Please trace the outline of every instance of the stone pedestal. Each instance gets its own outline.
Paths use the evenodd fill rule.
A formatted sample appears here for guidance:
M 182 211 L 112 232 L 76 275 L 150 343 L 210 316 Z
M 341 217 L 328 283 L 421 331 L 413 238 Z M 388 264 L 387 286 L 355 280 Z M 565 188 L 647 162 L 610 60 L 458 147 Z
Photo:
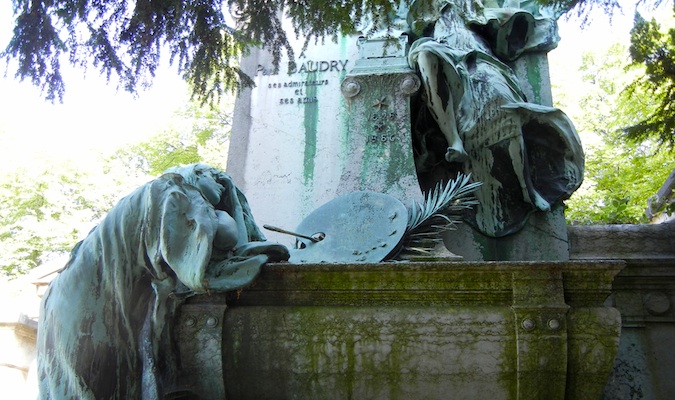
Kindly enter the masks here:
M 219 385 L 204 385 L 201 381 L 219 380 L 220 366 L 227 399 L 341 399 L 352 398 L 385 399 L 446 399 L 451 394 L 454 399 L 599 399 L 618 348 L 621 319 L 618 310 L 602 305 L 611 290 L 612 281 L 624 263 L 595 261 L 555 263 L 402 263 L 319 265 L 276 264 L 266 266 L 254 287 L 234 293 L 192 297 L 183 307 L 178 326 L 192 325 L 208 331 L 205 307 L 226 308 L 222 327 L 218 327 L 221 337 L 193 334 L 194 340 L 207 342 L 194 344 L 179 357 L 184 363 L 201 364 L 199 372 L 211 369 L 216 373 L 185 376 L 184 386 L 201 389 L 197 394 L 206 398 L 222 398 Z M 210 344 L 223 344 L 219 350 Z
M 608 400 L 620 399 L 631 400 L 670 400 L 675 392 L 675 381 L 672 377 L 675 366 L 675 223 L 666 223 L 654 225 L 614 225 L 574 226 L 569 228 L 571 258 L 576 259 L 624 259 L 627 265 L 615 278 L 610 303 L 621 312 L 622 328 L 620 344 L 613 370 L 602 398 Z
M 180 322 L 173 327 L 176 337 L 176 342 L 180 356 L 180 373 L 179 380 L 191 383 L 186 386 L 190 391 L 203 394 L 200 398 L 225 400 L 225 396 L 223 359 L 222 354 L 222 337 L 224 329 L 224 319 L 227 307 L 225 303 L 203 304 L 183 307 L 179 315 Z
M 341 90 L 347 101 L 347 139 L 343 154 L 347 154 L 343 167 L 337 191 L 337 196 L 360 190 L 368 190 L 393 195 L 409 207 L 412 200 L 419 200 L 423 199 L 415 168 L 411 136 L 410 97 L 420 89 L 420 80 L 413 70 L 409 68 L 406 57 L 408 44 L 406 35 L 399 39 L 359 40 L 359 58 L 350 72 L 342 83 Z
M 523 228 L 514 234 L 499 238 L 492 238 L 482 234 L 467 224 L 459 224 L 455 230 L 444 233 L 444 242 L 449 251 L 462 256 L 466 261 L 514 261 L 518 260 L 541 261 L 557 261 L 569 259 L 569 244 L 566 224 L 562 203 L 557 203 L 550 212 L 535 212 L 529 216 Z

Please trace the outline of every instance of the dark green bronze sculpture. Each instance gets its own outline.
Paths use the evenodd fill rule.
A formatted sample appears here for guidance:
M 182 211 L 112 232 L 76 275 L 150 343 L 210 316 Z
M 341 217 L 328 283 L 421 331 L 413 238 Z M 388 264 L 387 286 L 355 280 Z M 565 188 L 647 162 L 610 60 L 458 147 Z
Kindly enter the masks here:
M 338 197 L 318 208 L 305 218 L 293 232 L 265 225 L 264 227 L 279 232 L 294 235 L 298 238 L 295 247 L 290 250 L 290 263 L 375 263 L 383 261 L 400 260 L 415 254 L 424 254 L 428 256 L 436 257 L 435 250 L 442 241 L 442 233 L 453 229 L 461 221 L 459 217 L 462 211 L 469 210 L 477 204 L 472 194 L 480 187 L 480 183 L 470 183 L 471 177 L 460 174 L 456 179 L 444 185 L 440 183 L 426 195 L 426 199 L 423 203 L 413 202 L 408 210 L 397 198 L 385 194 L 366 191 L 359 191 Z
M 73 249 L 70 260 L 50 286 L 43 299 L 38 340 L 38 362 L 41 398 L 114 399 L 158 399 L 176 389 L 173 385 L 178 366 L 171 341 L 171 321 L 177 306 L 188 294 L 238 289 L 252 283 L 265 262 L 289 259 L 287 249 L 280 245 L 267 243 L 255 223 L 245 198 L 226 173 L 198 164 L 172 170 L 141 187 L 120 201 L 91 233 Z
M 309 233 L 310 238 L 299 238 L 297 249 L 291 249 L 290 263 L 347 263 L 380 262 L 394 255 L 400 250 L 401 240 L 405 233 L 408 220 L 408 211 L 401 201 L 393 197 L 381 193 L 358 191 L 337 198 L 320 207 L 304 219 L 296 229 L 297 232 Z
M 470 174 L 483 185 L 475 194 L 480 204 L 465 220 L 487 236 L 500 237 L 519 231 L 532 211 L 547 211 L 559 200 L 568 197 L 580 186 L 583 177 L 584 157 L 579 138 L 571 122 L 559 109 L 527 101 L 511 65 L 513 61 L 528 53 L 545 52 L 554 48 L 558 40 L 555 18 L 544 16 L 533 2 L 522 1 L 436 0 L 416 0 L 410 8 L 409 21 L 414 34 L 420 37 L 412 44 L 409 54 L 410 65 L 420 71 L 424 89 L 423 107 L 415 122 L 422 155 L 417 160 L 419 172 L 433 174 L 436 180 L 441 169 L 441 179 L 447 180 L 446 172 Z M 442 149 L 436 135 L 428 134 L 438 130 L 448 143 Z M 441 150 L 441 157 L 432 156 Z

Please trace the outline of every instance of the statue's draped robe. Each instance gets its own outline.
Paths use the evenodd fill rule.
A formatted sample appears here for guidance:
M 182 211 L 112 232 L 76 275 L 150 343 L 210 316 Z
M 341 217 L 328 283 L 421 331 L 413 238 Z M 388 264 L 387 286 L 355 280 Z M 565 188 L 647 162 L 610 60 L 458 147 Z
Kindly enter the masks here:
M 440 0 L 436 6 L 434 37 L 423 37 L 414 42 L 409 53 L 410 64 L 414 69 L 420 52 L 431 52 L 441 60 L 443 78 L 454 103 L 457 128 L 469 157 L 458 169 L 465 173 L 472 173 L 472 180 L 482 182 L 482 186 L 476 193 L 480 205 L 467 217 L 467 221 L 487 236 L 498 237 L 510 234 L 520 229 L 531 212 L 538 210 L 547 211 L 556 201 L 570 196 L 579 186 L 583 178 L 584 158 L 578 134 L 569 119 L 558 109 L 527 102 L 512 69 L 502 61 L 512 61 L 526 52 L 550 50 L 556 46 L 558 39 L 555 21 L 523 10 L 483 8 L 478 0 Z
M 38 342 L 38 361 L 41 398 L 63 399 L 157 399 L 173 384 L 174 362 L 170 343 L 169 322 L 178 301 L 172 293 L 178 281 L 198 293 L 206 290 L 205 271 L 213 260 L 213 244 L 218 222 L 214 208 L 197 189 L 185 183 L 179 174 L 166 174 L 138 189 L 120 201 L 97 227 L 73 249 L 69 263 L 51 284 L 42 301 Z M 232 215 L 242 232 L 247 232 L 246 224 L 251 218 L 248 206 L 238 190 L 232 185 L 226 191 L 226 211 Z M 251 280 L 259 273 L 260 264 L 238 273 L 236 287 Z M 264 240 L 257 230 L 252 232 L 248 227 L 251 240 Z

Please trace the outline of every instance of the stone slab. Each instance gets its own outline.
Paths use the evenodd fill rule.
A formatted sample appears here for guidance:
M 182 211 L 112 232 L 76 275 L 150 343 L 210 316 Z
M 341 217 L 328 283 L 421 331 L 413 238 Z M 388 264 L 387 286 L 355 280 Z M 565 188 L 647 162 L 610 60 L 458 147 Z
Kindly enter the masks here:
M 572 259 L 670 259 L 675 258 L 675 223 L 665 223 L 650 225 L 609 225 L 569 226 L 570 250 Z
M 301 39 L 291 41 L 296 53 L 297 68 L 290 70 L 287 58 L 283 58 L 278 73 L 274 71 L 271 54 L 263 50 L 254 50 L 242 60 L 242 70 L 254 79 L 256 87 L 242 92 L 236 101 L 227 169 L 237 185 L 245 194 L 257 223 L 261 225 L 266 224 L 292 230 L 313 210 L 336 197 L 336 191 L 347 155 L 345 149 L 350 145 L 347 133 L 347 103 L 340 89 L 342 80 L 353 66 L 358 53 L 356 37 L 339 36 L 336 44 L 327 39 L 325 43 L 311 44 L 303 52 Z M 268 238 L 288 245 L 294 241 L 290 237 L 272 232 L 264 232 Z
M 539 261 L 556 261 L 569 259 L 569 242 L 562 204 L 556 204 L 550 212 L 536 212 L 531 215 L 524 226 L 519 232 L 500 238 L 491 238 L 481 234 L 467 224 L 459 224 L 456 230 L 450 231 L 444 234 L 444 242 L 449 251 L 463 256 L 465 261 L 516 261 L 520 260 Z
M 636 260 L 627 260 L 627 266 L 616 276 L 609 304 L 621 311 L 622 331 L 618 353 L 611 376 L 603 394 L 604 399 L 627 399 L 664 400 L 672 398 L 675 388 L 675 382 L 672 378 L 672 372 L 675 368 L 675 301 L 675 257 L 670 259 L 661 258 Z
M 613 278 L 623 266 L 622 262 L 593 261 L 559 263 L 416 263 L 267 265 L 254 287 L 232 293 L 193 297 L 183 308 L 199 310 L 206 305 L 227 305 L 221 341 L 226 397 L 232 399 L 265 398 L 269 399 L 348 398 L 400 399 L 414 398 L 443 399 L 452 393 L 463 399 L 573 399 L 598 398 L 609 374 L 618 344 L 620 322 L 618 310 L 603 305 L 610 292 Z M 181 359 L 195 357 L 191 354 L 181 355 Z

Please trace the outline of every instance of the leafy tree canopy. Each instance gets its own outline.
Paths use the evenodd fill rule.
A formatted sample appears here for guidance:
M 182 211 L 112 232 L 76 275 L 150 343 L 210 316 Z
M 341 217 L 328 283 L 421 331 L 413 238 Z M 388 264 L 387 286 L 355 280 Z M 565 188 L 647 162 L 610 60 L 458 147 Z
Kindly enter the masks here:
M 194 103 L 190 104 L 175 114 L 168 128 L 157 134 L 148 140 L 132 146 L 118 149 L 113 154 L 106 162 L 106 171 L 117 169 L 136 171 L 146 176 L 151 177 L 159 176 L 167 169 L 171 167 L 202 162 L 225 171 L 231 123 L 231 115 L 222 108 L 200 107 Z
M 588 157 L 584 186 L 567 201 L 565 214 L 568 221 L 573 224 L 639 224 L 648 222 L 645 211 L 647 207 L 647 199 L 655 195 L 674 167 L 672 159 L 673 155 L 666 152 L 656 152 L 654 146 L 641 146 L 637 147 L 607 143 L 593 148 Z
M 358 21 L 369 18 L 372 27 L 392 27 L 394 12 L 401 0 L 180 0 L 97 1 L 89 0 L 13 0 L 15 19 L 13 36 L 1 55 L 6 59 L 16 61 L 16 78 L 26 80 L 41 88 L 48 100 L 61 101 L 66 90 L 60 66 L 64 61 L 83 68 L 92 66 L 123 89 L 133 93 L 149 85 L 162 59 L 167 57 L 192 88 L 194 97 L 203 102 L 217 101 L 223 94 L 254 84 L 238 67 L 238 59 L 253 47 L 264 47 L 271 51 L 277 67 L 284 51 L 293 64 L 294 52 L 289 43 L 289 34 L 305 38 L 307 44 L 309 40 L 355 32 Z M 610 15 L 620 7 L 617 0 L 534 0 L 544 5 L 556 8 L 560 14 L 572 11 L 586 19 L 592 9 L 599 7 Z M 290 19 L 294 32 L 287 32 L 283 23 Z M 657 6 L 664 0 L 643 0 Z
M 53 257 L 65 254 L 95 226 L 121 198 L 139 186 L 162 173 L 168 167 L 197 162 L 204 162 L 224 169 L 227 156 L 227 142 L 230 133 L 231 117 L 221 109 L 214 109 L 190 103 L 176 113 L 165 129 L 146 141 L 132 146 L 123 147 L 110 154 L 104 155 L 84 168 L 72 162 L 59 161 L 43 165 L 36 163 L 13 169 L 0 175 L 0 236 L 0 276 L 13 277 L 23 274 Z M 4 133 L 0 130 L 0 153 L 8 150 L 1 146 Z
M 16 78 L 27 79 L 42 89 L 48 99 L 61 101 L 66 87 L 61 74 L 61 63 L 65 58 L 74 65 L 85 67 L 91 64 L 109 79 L 115 78 L 123 89 L 133 92 L 150 83 L 166 48 L 170 59 L 193 89 L 193 95 L 206 103 L 218 99 L 224 93 L 253 83 L 237 66 L 238 58 L 252 47 L 261 46 L 271 50 L 277 66 L 284 50 L 292 61 L 295 57 L 282 23 L 288 17 L 294 26 L 294 34 L 307 39 L 354 32 L 356 22 L 365 14 L 370 15 L 375 24 L 389 26 L 397 2 L 390 0 L 182 0 L 95 1 L 91 0 L 14 0 L 15 24 L 13 36 L 2 55 L 17 62 Z
M 42 168 L 18 168 L 13 173 L 3 176 L 0 182 L 0 200 L 4 206 L 0 210 L 0 275 L 15 276 L 26 272 L 38 265 L 50 254 L 66 253 L 91 228 L 94 221 L 102 217 L 109 208 L 114 185 L 99 185 L 88 172 L 79 171 L 72 166 L 60 164 L 58 168 L 50 165 Z
M 63 61 L 85 68 L 91 64 L 110 80 L 114 78 L 119 87 L 132 93 L 150 84 L 161 59 L 168 57 L 192 88 L 193 96 L 204 102 L 218 100 L 224 93 L 252 85 L 252 80 L 238 68 L 237 60 L 251 48 L 261 46 L 271 50 L 276 67 L 285 51 L 293 64 L 294 52 L 289 43 L 289 33 L 306 39 L 306 45 L 310 40 L 355 32 L 357 23 L 365 17 L 372 22 L 371 27 L 391 27 L 399 0 L 172 0 L 104 1 L 82 0 L 13 0 L 16 18 L 13 36 L 2 54 L 8 60 L 17 60 L 16 77 L 22 80 L 27 79 L 43 90 L 47 99 L 53 101 L 62 100 L 65 90 L 61 67 Z M 562 13 L 575 9 L 579 15 L 585 15 L 596 6 L 611 14 L 618 6 L 617 0 L 537 0 L 542 4 L 555 7 Z M 286 32 L 283 21 L 289 19 L 294 32 Z
M 675 27 L 664 31 L 660 24 L 654 19 L 647 21 L 636 11 L 633 30 L 632 28 L 631 35 L 630 56 L 634 64 L 645 66 L 645 75 L 634 81 L 627 89 L 629 94 L 642 90 L 650 93 L 657 107 L 653 111 L 636 122 L 624 128 L 625 137 L 635 142 L 642 142 L 653 137 L 662 147 L 675 148 Z
M 584 86 L 584 95 L 579 99 L 581 114 L 573 117 L 577 123 L 577 128 L 582 134 L 595 133 L 600 140 L 587 148 L 585 181 L 582 186 L 566 203 L 566 219 L 572 224 L 634 224 L 647 222 L 645 211 L 648 199 L 656 193 L 675 166 L 672 150 L 664 149 L 656 140 L 648 140 L 638 143 L 624 141 L 622 127 L 631 125 L 651 114 L 657 109 L 658 105 L 654 103 L 651 92 L 638 87 L 630 92 L 623 89 L 632 81 L 644 74 L 644 67 L 630 64 L 627 45 L 615 44 L 604 52 L 587 53 L 583 55 L 580 71 Z
M 588 19 L 591 11 L 597 8 L 602 10 L 611 17 L 616 10 L 620 10 L 621 7 L 618 0 L 538 0 L 538 3 L 558 10 L 559 14 L 569 13 L 580 18 L 582 24 L 588 23 Z M 654 0 L 660 2 L 661 0 Z

